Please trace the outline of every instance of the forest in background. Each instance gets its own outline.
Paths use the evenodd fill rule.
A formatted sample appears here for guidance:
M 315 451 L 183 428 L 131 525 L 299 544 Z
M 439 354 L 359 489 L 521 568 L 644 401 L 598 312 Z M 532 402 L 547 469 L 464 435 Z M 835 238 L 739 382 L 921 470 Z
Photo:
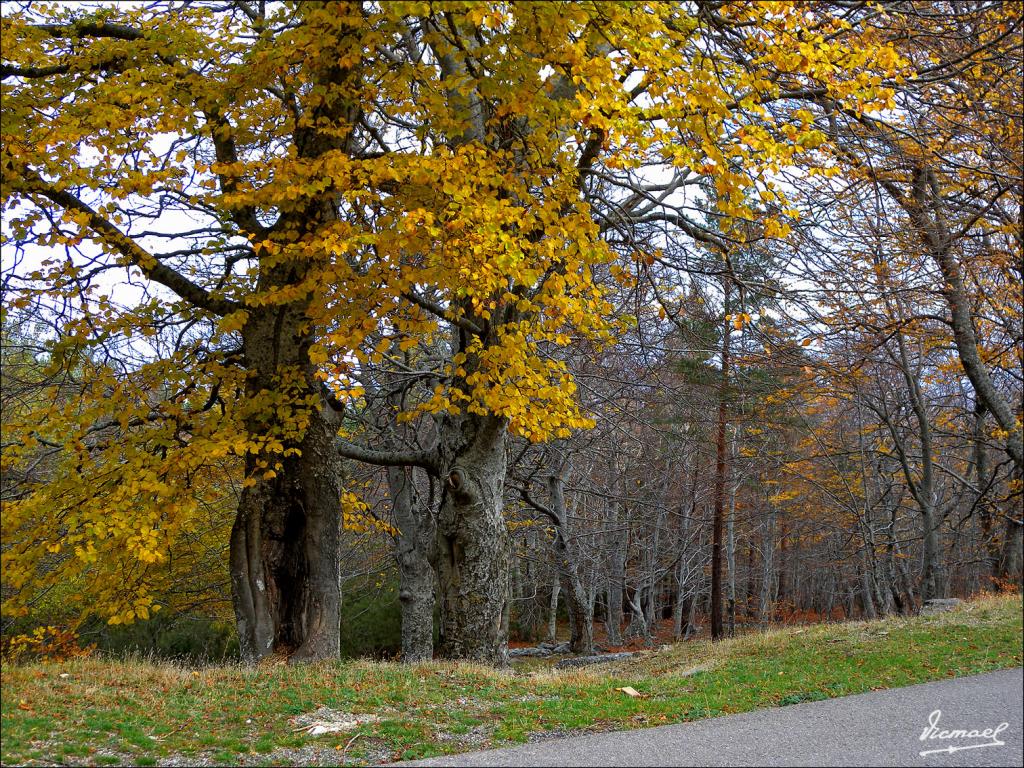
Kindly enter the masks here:
M 3 640 L 90 638 L 171 653 L 319 658 L 345 653 L 505 660 L 508 642 L 552 641 L 561 615 L 577 653 L 656 637 L 725 636 L 744 626 L 916 612 L 925 600 L 1021 587 L 1024 188 L 1021 6 L 1004 2 L 539 4 L 492 3 L 280 4 L 236 1 L 101 10 L 5 4 L 3 20 L 3 544 Z

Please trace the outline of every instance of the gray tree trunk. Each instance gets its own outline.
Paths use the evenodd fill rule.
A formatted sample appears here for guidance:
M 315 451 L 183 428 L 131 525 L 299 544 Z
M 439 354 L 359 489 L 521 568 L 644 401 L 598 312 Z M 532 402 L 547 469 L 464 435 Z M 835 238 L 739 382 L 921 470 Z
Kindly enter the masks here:
M 554 644 L 557 640 L 557 621 L 559 596 L 561 588 L 559 571 L 556 569 L 552 583 L 549 607 L 547 632 L 546 641 Z
M 625 533 L 618 530 L 619 519 L 616 513 L 617 507 L 613 501 L 609 505 L 609 520 L 608 527 L 616 529 L 611 532 L 611 551 L 609 557 L 609 570 L 606 589 L 607 601 L 606 630 L 609 644 L 617 646 L 622 644 L 623 602 L 623 582 L 625 570 L 627 538 Z
M 684 601 L 684 590 L 686 585 L 685 572 L 685 562 L 683 557 L 681 556 L 676 566 L 675 571 L 676 597 L 673 607 L 672 615 L 673 625 L 673 639 L 677 641 L 682 639 L 683 629 Z
M 692 636 L 697 631 L 696 622 L 696 612 L 698 600 L 696 595 L 692 595 L 689 599 L 689 607 L 684 635 L 683 639 L 685 640 Z
M 726 544 L 726 562 L 729 575 L 728 582 L 727 613 L 727 628 L 728 636 L 735 637 L 736 609 L 736 552 L 735 529 L 736 483 L 732 483 L 730 494 L 730 507 L 727 521 Z
M 684 594 L 686 583 L 686 545 L 688 537 L 689 517 L 686 509 L 680 509 L 676 540 L 676 551 L 678 559 L 673 572 L 675 599 L 672 607 L 673 639 L 677 641 L 681 639 L 683 630 Z
M 556 516 L 555 550 L 560 572 L 566 582 L 567 590 L 567 604 L 571 628 L 570 647 L 574 653 L 592 654 L 594 649 L 593 636 L 593 609 L 579 575 L 579 569 L 572 541 L 571 522 L 568 517 L 564 495 L 564 466 L 548 478 L 548 490 L 552 513 Z
M 630 602 L 631 612 L 630 622 L 625 633 L 627 638 L 634 638 L 643 639 L 646 644 L 651 644 L 650 625 L 650 619 L 645 615 L 644 608 L 644 601 L 643 586 L 642 582 L 633 595 L 626 594 Z
M 776 540 L 776 512 L 769 502 L 769 507 L 764 521 L 763 532 L 762 573 L 761 588 L 759 599 L 759 620 L 762 625 L 766 625 L 773 620 L 773 607 L 776 595 L 776 577 L 775 562 Z
M 444 486 L 438 515 L 437 532 L 439 589 L 443 596 L 441 619 L 444 633 L 438 653 L 445 658 L 474 660 L 502 665 L 507 663 L 511 542 L 503 514 L 502 494 L 506 468 L 505 449 L 506 423 L 498 417 L 465 414 L 446 417 L 442 425 L 439 448 Z
M 530 528 L 525 532 L 523 546 L 526 553 L 526 557 L 514 559 L 513 586 L 518 627 L 523 639 L 533 642 L 540 638 L 540 616 L 538 596 L 538 562 L 537 529 Z
M 315 416 L 298 446 L 302 455 L 288 457 L 274 479 L 259 481 L 242 492 L 230 539 L 229 560 L 234 605 L 242 659 L 250 663 L 273 653 L 284 653 L 294 662 L 336 658 L 340 653 L 340 490 L 332 443 L 334 431 Z M 258 477 L 264 471 L 255 467 L 255 458 L 247 460 L 247 475 Z
M 988 563 L 987 579 L 991 587 L 999 588 L 999 565 L 1001 552 L 994 529 L 995 517 L 992 506 L 986 498 L 989 484 L 991 479 L 985 442 L 985 422 L 988 408 L 978 399 L 975 404 L 973 432 L 973 461 L 974 475 L 977 491 L 975 499 L 981 536 Z
M 429 660 L 433 657 L 433 628 L 436 582 L 434 569 L 436 525 L 428 503 L 424 503 L 416 487 L 411 467 L 388 467 L 387 476 L 390 496 L 392 500 L 394 516 L 399 531 L 395 553 L 399 571 L 399 597 L 401 612 L 402 661 L 412 663 Z
M 1022 557 L 1024 526 L 1020 518 L 1020 511 L 1008 510 L 1006 514 L 1006 520 L 1003 546 L 1000 553 L 997 570 L 997 577 L 1000 588 L 1004 589 L 1011 588 L 1012 584 L 1020 584 L 1022 571 Z
M 270 437 L 282 444 L 281 451 L 246 456 L 246 477 L 256 483 L 243 487 L 229 543 L 229 568 L 241 656 L 252 662 L 274 652 L 287 653 L 291 662 L 336 658 L 340 652 L 340 462 L 333 443 L 340 421 L 332 400 L 326 397 L 309 354 L 317 329 L 310 327 L 307 299 L 274 306 L 247 307 L 248 317 L 242 329 L 242 362 L 248 372 L 245 395 L 248 403 L 266 403 L 246 418 L 246 429 L 253 437 Z M 310 126 L 294 131 L 292 147 L 302 159 L 312 159 L 333 151 L 352 152 L 360 105 L 346 96 L 322 100 L 309 112 Z M 291 241 L 336 220 L 336 207 L 328 192 L 299 209 L 282 212 L 269 233 L 273 239 L 281 231 Z M 260 263 L 256 287 L 260 291 L 301 286 L 318 265 L 316 257 Z M 320 87 L 337 88 L 339 93 L 357 93 L 361 77 L 360 68 L 337 65 L 324 72 Z M 233 139 L 214 134 L 216 160 L 229 163 L 237 160 Z M 359 33 L 359 28 L 345 24 L 330 32 L 345 37 Z M 320 131 L 325 126 L 351 126 L 345 130 Z
M 755 552 L 753 543 L 748 537 L 747 550 L 747 576 L 744 597 L 744 614 L 748 620 L 752 618 L 754 610 L 755 578 Z
M 861 547 L 858 568 L 860 575 L 860 587 L 864 616 L 868 619 L 874 619 L 878 616 L 873 595 L 873 589 L 869 557 L 865 547 Z
M 566 590 L 566 594 L 570 598 L 566 600 L 567 606 L 567 614 L 570 633 L 570 650 L 574 642 L 578 642 L 579 631 L 578 626 L 578 614 L 574 607 L 574 600 L 571 598 L 572 590 Z
M 688 508 L 681 509 L 676 550 L 679 560 L 676 572 L 677 597 L 673 612 L 673 636 L 675 640 L 683 639 L 690 634 L 693 620 L 693 607 L 696 601 L 691 582 L 695 568 L 691 559 L 691 529 L 697 513 L 697 490 L 700 473 L 700 465 L 699 456 L 695 456 L 691 475 Z M 698 554 L 701 548 L 698 529 L 697 542 L 694 548 Z
M 939 575 L 939 541 L 935 502 L 933 455 L 931 436 L 931 427 L 926 405 L 919 381 L 911 367 L 902 331 L 897 331 L 896 338 L 899 352 L 900 366 L 907 387 L 909 399 L 918 424 L 921 449 L 921 473 L 916 483 L 910 475 L 909 462 L 901 443 L 897 442 L 897 448 L 910 490 L 920 508 L 923 541 L 920 586 L 922 602 L 942 596 Z
M 1000 426 L 1006 433 L 1005 449 L 1010 456 L 1018 472 L 1024 471 L 1024 448 L 1021 428 L 1008 404 L 993 384 L 979 351 L 966 291 L 961 275 L 959 264 L 946 244 L 947 240 L 940 234 L 926 237 L 944 279 L 942 292 L 950 309 L 954 340 L 960 361 L 978 396 L 995 416 Z M 923 222 L 923 227 L 927 230 L 928 224 Z
M 787 527 L 785 523 L 785 518 L 778 522 L 778 545 L 777 549 L 778 557 L 778 568 L 775 597 L 776 603 L 783 603 L 789 598 L 789 586 L 788 581 L 789 559 L 787 551 Z

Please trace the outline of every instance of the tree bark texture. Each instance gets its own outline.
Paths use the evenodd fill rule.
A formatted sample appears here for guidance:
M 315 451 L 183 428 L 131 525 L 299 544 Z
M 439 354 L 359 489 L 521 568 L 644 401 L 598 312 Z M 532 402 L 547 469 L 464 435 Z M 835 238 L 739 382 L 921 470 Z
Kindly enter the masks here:
M 242 490 L 230 541 L 229 561 L 234 605 L 242 658 L 250 663 L 272 653 L 286 653 L 291 661 L 308 661 L 337 657 L 340 652 L 340 468 L 333 443 L 336 425 L 325 411 L 296 405 L 292 417 L 301 436 L 282 440 L 284 447 L 298 450 L 287 457 L 282 453 L 248 454 L 246 461 L 246 477 L 255 482 Z M 286 307 L 252 317 L 243 332 L 248 365 L 257 372 L 249 379 L 249 397 L 258 397 L 268 391 L 282 392 L 281 376 L 291 373 L 297 377 L 289 401 L 296 404 L 302 395 L 317 397 L 320 389 L 307 358 L 309 339 L 298 330 L 304 313 L 297 307 Z M 254 436 L 288 430 L 275 415 L 256 414 L 248 426 Z
M 428 500 L 422 499 L 413 476 L 414 469 L 410 467 L 387 467 L 387 478 L 394 516 L 399 531 L 395 554 L 399 571 L 399 597 L 401 616 L 402 661 L 412 663 L 430 660 L 433 656 L 433 636 L 436 581 L 433 563 L 435 551 L 436 524 Z
M 559 597 L 561 589 L 560 576 L 556 569 L 552 582 L 549 603 L 548 621 L 546 641 L 550 643 L 555 643 L 557 639 L 557 628 L 558 606 Z
M 572 545 L 572 532 L 564 497 L 564 477 L 560 472 L 548 477 L 548 490 L 551 510 L 557 519 L 556 533 L 554 545 L 560 573 L 567 585 L 567 604 L 571 626 L 570 649 L 575 653 L 592 654 L 594 649 L 593 632 L 593 608 L 580 577 L 576 554 Z
M 506 423 L 498 417 L 466 414 L 447 418 L 442 425 L 440 448 L 443 488 L 438 517 L 437 532 L 439 589 L 443 597 L 442 623 L 443 636 L 438 653 L 445 658 L 465 659 L 502 665 L 507 663 L 508 622 L 511 552 L 511 542 L 503 515 L 502 494 L 506 468 L 505 449 Z

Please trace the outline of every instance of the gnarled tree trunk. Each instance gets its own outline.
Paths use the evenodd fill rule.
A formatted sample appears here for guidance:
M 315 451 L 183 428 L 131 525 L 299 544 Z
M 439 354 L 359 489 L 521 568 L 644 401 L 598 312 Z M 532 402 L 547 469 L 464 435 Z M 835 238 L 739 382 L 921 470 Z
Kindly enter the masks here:
M 249 457 L 246 474 L 257 482 L 242 491 L 230 540 L 230 567 L 235 611 L 242 659 L 252 662 L 272 653 L 287 653 L 291 662 L 338 657 L 340 650 L 340 603 L 339 566 L 340 514 L 338 474 L 331 445 L 334 429 L 315 412 L 298 447 L 302 454 L 281 459 L 281 467 L 273 478 L 264 479 L 265 469 L 256 467 L 257 457 Z
M 247 486 L 242 491 L 230 540 L 229 561 L 241 655 L 245 661 L 255 661 L 271 653 L 287 654 L 291 662 L 338 657 L 340 650 L 340 468 L 333 442 L 337 424 L 329 409 L 312 407 L 302 401 L 319 400 L 320 388 L 307 354 L 312 339 L 305 330 L 305 307 L 295 304 L 251 314 L 243 332 L 245 361 L 251 372 L 246 394 L 252 403 L 273 393 L 285 402 L 271 402 L 251 414 L 246 425 L 252 437 L 278 440 L 281 449 L 247 454 L 246 463 Z
M 509 588 L 511 544 L 502 509 L 502 494 L 506 468 L 505 449 L 506 423 L 499 417 L 466 414 L 447 418 L 442 425 L 439 448 L 443 488 L 437 527 L 439 589 L 442 596 L 442 637 L 439 650 L 440 656 L 501 664 L 507 663 Z

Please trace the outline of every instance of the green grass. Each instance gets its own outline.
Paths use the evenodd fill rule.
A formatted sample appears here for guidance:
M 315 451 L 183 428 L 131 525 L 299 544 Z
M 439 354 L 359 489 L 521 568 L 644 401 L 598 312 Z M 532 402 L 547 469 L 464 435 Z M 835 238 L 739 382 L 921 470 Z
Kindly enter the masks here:
M 560 672 L 533 666 L 529 672 L 499 671 L 476 665 L 437 662 L 412 666 L 364 661 L 328 663 L 297 668 L 221 666 L 199 668 L 90 658 L 3 667 L 1 762 L 5 764 L 160 764 L 170 755 L 201 756 L 217 763 L 275 764 L 316 761 L 332 765 L 429 756 L 524 741 L 533 733 L 551 730 L 635 728 L 810 701 L 1022 665 L 1022 605 L 1020 596 L 979 598 L 952 612 L 933 616 L 779 629 L 713 644 L 701 641 L 680 644 L 612 665 Z M 322 706 L 355 714 L 376 713 L 381 719 L 351 732 L 309 737 L 288 720 Z M 634 699 L 615 689 L 628 684 L 643 695 Z

